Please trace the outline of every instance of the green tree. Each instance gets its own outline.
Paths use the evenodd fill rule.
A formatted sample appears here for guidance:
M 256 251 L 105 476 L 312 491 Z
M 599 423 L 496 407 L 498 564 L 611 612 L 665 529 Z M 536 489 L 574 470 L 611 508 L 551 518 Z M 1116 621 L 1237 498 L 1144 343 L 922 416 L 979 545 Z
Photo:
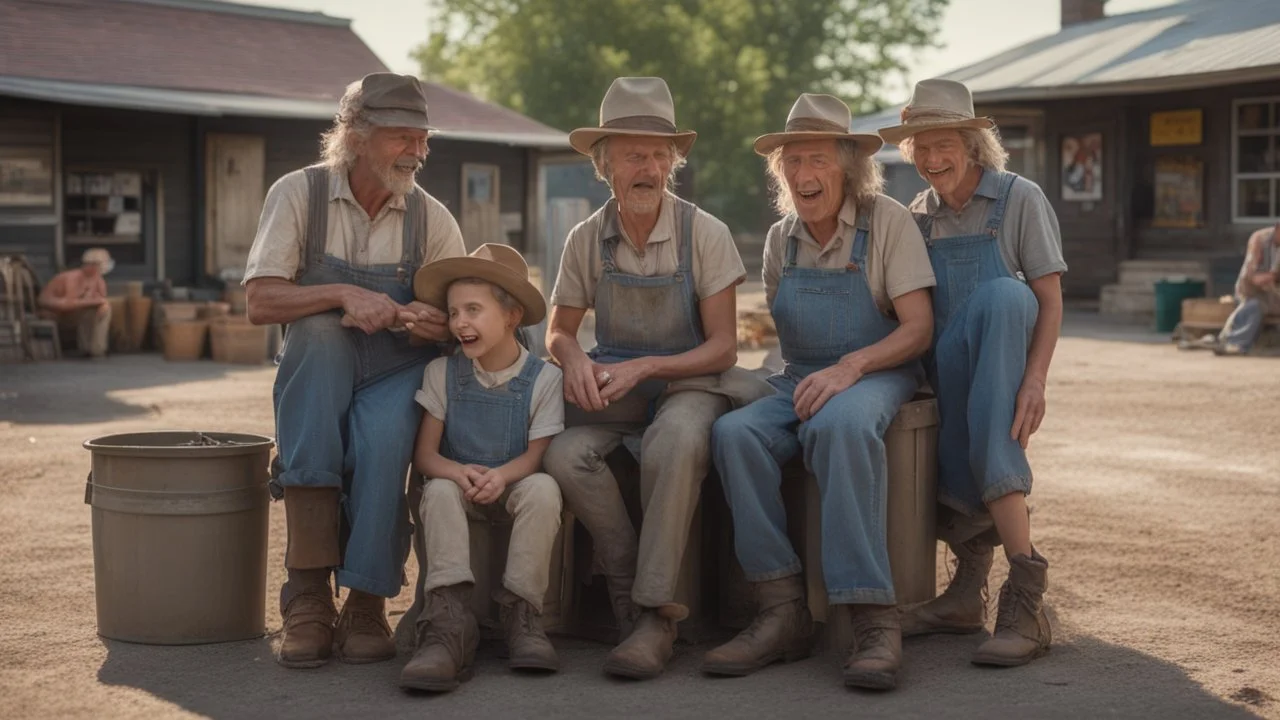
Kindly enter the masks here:
M 779 129 L 794 98 L 801 92 L 828 92 L 846 99 L 856 115 L 882 108 L 886 87 L 903 76 L 910 51 L 932 41 L 946 0 L 429 0 L 440 27 L 415 51 L 426 78 L 458 87 L 561 129 L 596 125 L 600 99 L 615 76 L 656 75 L 667 80 L 676 103 L 677 125 L 700 133 L 689 162 L 696 171 L 693 192 L 699 204 L 737 229 L 758 229 L 766 218 L 762 162 L 749 149 L 756 135 Z

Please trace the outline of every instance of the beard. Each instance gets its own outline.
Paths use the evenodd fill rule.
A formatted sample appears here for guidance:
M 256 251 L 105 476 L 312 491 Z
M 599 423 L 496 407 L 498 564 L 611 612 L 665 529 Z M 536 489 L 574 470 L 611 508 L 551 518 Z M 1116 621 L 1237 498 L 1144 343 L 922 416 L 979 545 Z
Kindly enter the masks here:
M 413 166 L 413 174 L 406 174 L 397 170 L 397 166 L 408 168 L 408 166 L 394 162 L 377 169 L 377 175 L 386 189 L 394 195 L 401 196 L 407 196 L 414 188 L 416 173 L 421 167 L 420 163 Z
M 661 190 L 641 190 L 633 189 L 628 195 L 625 201 L 620 201 L 620 206 L 624 207 L 628 212 L 638 215 L 650 215 L 658 212 L 663 194 Z

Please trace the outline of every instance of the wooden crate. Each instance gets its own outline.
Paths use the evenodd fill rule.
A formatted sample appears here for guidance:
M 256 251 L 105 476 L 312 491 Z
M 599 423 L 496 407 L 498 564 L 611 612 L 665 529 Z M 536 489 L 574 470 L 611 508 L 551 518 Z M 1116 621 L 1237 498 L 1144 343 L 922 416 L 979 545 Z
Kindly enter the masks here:
M 1224 327 L 1226 321 L 1236 307 L 1234 301 L 1225 303 L 1216 298 L 1191 298 L 1182 301 L 1181 310 L 1181 323 L 1189 327 L 1202 327 L 1208 329 Z
M 246 364 L 261 364 L 267 360 L 268 327 L 253 325 L 241 316 L 222 316 L 211 321 L 210 336 L 212 356 L 215 362 Z

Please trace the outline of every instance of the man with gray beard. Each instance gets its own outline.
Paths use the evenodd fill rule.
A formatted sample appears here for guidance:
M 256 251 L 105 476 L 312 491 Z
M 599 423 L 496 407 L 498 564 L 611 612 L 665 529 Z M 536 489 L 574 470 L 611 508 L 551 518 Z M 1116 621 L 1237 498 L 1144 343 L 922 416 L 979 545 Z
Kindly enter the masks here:
M 447 339 L 446 315 L 415 300 L 412 284 L 415 271 L 427 262 L 466 254 L 460 231 L 449 211 L 414 182 L 428 151 L 427 102 L 420 82 L 415 77 L 376 72 L 347 87 L 333 126 L 323 137 L 323 163 L 284 175 L 268 193 L 245 275 L 249 319 L 256 324 L 288 324 L 274 391 L 278 452 L 272 487 L 284 497 L 288 536 L 285 564 L 289 576 L 281 592 L 282 632 L 276 654 L 279 664 L 293 668 L 319 667 L 328 661 L 335 642 L 340 659 L 351 664 L 393 659 L 395 648 L 385 616 L 385 598 L 398 595 L 409 537 L 403 502 L 406 477 L 421 411 L 414 398 L 427 362 L 437 355 L 436 343 Z M 339 617 L 329 574 L 350 591 Z M 338 539 L 345 526 L 345 547 Z

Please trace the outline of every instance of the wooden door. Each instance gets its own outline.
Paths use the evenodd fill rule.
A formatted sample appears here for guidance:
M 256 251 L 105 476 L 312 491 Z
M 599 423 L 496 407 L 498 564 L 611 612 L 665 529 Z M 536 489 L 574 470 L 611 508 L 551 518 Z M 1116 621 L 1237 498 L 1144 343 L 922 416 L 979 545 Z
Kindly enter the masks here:
M 506 243 L 506 238 L 501 228 L 500 215 L 500 171 L 497 165 L 463 163 L 462 168 L 461 218 L 461 229 L 468 252 L 486 243 Z
M 265 195 L 265 141 L 260 135 L 210 134 L 206 136 L 206 212 L 205 271 L 208 275 L 217 276 L 224 271 L 243 273 L 255 235 Z

